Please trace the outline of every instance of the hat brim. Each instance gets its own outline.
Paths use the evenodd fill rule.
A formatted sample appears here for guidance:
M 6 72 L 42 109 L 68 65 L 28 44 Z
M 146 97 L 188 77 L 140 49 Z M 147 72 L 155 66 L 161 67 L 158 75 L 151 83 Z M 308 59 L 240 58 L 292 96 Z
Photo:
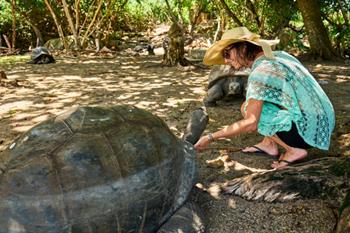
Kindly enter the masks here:
M 266 44 L 270 46 L 271 46 L 275 45 L 279 43 L 279 40 L 266 40 L 260 39 L 256 41 L 249 40 L 243 39 L 223 39 L 225 40 L 220 40 L 216 42 L 207 50 L 203 60 L 204 65 L 219 65 L 226 64 L 223 55 L 223 50 L 229 45 L 234 43 L 246 41 L 259 46 L 262 46 L 262 44 Z

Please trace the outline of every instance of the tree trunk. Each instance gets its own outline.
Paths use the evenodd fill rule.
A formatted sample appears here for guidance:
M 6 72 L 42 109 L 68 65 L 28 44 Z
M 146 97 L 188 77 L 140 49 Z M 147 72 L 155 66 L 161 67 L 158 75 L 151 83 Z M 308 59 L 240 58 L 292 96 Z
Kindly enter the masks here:
M 101 0 L 100 0 L 98 4 L 98 6 L 94 14 L 93 18 L 90 23 L 87 29 L 86 30 L 84 35 L 82 39 L 82 46 L 84 46 L 85 42 L 88 38 L 88 36 L 92 34 L 94 30 L 93 26 L 95 25 L 95 22 L 100 11 L 103 3 L 105 1 Z
M 75 29 L 78 33 L 78 37 L 80 33 L 79 34 L 80 18 L 80 0 L 76 0 L 74 6 L 75 4 L 75 21 L 76 19 L 75 25 Z
M 331 43 L 325 27 L 322 21 L 320 7 L 317 0 L 297 0 L 297 5 L 302 15 L 306 31 L 310 45 L 311 52 L 313 56 L 318 57 L 324 59 L 331 59 L 337 56 L 331 45 Z
M 233 20 L 237 25 L 241 27 L 242 25 L 243 27 L 243 24 L 238 18 L 230 9 L 226 3 L 225 0 L 220 0 L 220 1 L 226 12 Z
M 42 35 L 40 31 L 36 26 L 29 22 L 28 22 L 33 29 L 35 34 L 37 38 L 36 47 L 42 46 L 44 45 L 44 41 Z
M 68 50 L 68 45 L 65 39 L 63 31 L 61 26 L 57 19 L 56 15 L 51 6 L 49 2 L 49 0 L 44 0 L 46 5 L 50 12 L 56 25 L 60 39 L 65 49 Z
M 190 26 L 190 34 L 192 37 L 196 26 L 198 22 L 198 20 L 203 10 L 203 5 L 201 2 L 197 5 L 195 5 L 195 8 L 190 11 L 189 10 Z
M 168 32 L 168 37 L 163 42 L 164 54 L 162 63 L 165 65 L 170 66 L 174 66 L 178 64 L 184 66 L 188 65 L 188 61 L 186 60 L 184 56 L 185 52 L 184 47 L 184 30 L 183 25 L 179 22 L 172 9 L 168 1 L 169 0 L 165 0 L 168 9 L 168 13 L 171 18 L 172 22 L 172 24 Z
M 11 2 L 12 18 L 12 45 L 11 49 L 14 50 L 16 46 L 15 47 L 16 37 L 16 14 L 15 7 L 16 9 L 16 4 L 15 0 L 12 0 Z
M 21 15 L 33 30 L 36 36 L 37 40 L 36 39 L 37 43 L 36 41 L 36 47 L 41 46 L 44 44 L 43 38 L 41 33 L 37 26 L 36 26 L 31 22 L 29 17 L 28 17 L 22 12 L 20 12 Z
M 10 42 L 7 36 L 4 34 L 3 36 L 6 44 L 9 50 L 11 50 L 12 47 Z
M 181 24 L 180 26 L 177 22 L 173 22 L 173 23 L 170 28 L 168 34 L 168 40 L 163 42 L 164 53 L 163 60 L 162 64 L 169 66 L 174 66 L 178 64 L 184 66 L 188 65 L 188 61 L 184 58 L 184 44 L 183 29 Z
M 64 10 L 68 23 L 73 34 L 73 36 L 76 50 L 81 48 L 79 37 L 76 28 L 73 23 L 73 21 L 67 5 L 66 0 L 62 0 L 62 2 Z M 77 11 L 80 9 L 76 9 Z

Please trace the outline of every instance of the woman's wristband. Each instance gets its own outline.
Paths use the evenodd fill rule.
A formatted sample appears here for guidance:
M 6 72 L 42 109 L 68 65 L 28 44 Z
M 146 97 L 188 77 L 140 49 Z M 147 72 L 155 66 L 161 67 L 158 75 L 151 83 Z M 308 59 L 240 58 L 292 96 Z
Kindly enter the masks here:
M 214 141 L 214 137 L 213 137 L 212 133 L 208 133 L 207 137 L 208 135 L 208 140 L 209 142 L 213 142 Z

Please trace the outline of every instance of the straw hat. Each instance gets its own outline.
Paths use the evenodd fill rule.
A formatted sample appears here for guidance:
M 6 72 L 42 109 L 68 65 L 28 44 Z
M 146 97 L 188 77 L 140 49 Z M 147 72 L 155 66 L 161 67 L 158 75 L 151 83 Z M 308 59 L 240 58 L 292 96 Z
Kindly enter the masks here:
M 231 44 L 238 42 L 247 41 L 254 44 L 262 47 L 265 56 L 272 59 L 273 57 L 271 46 L 279 43 L 279 40 L 266 40 L 260 39 L 259 35 L 251 32 L 245 27 L 238 27 L 231 30 L 225 31 L 221 39 L 213 44 L 207 51 L 203 60 L 204 64 L 209 65 L 213 65 L 226 64 L 223 55 L 223 50 Z

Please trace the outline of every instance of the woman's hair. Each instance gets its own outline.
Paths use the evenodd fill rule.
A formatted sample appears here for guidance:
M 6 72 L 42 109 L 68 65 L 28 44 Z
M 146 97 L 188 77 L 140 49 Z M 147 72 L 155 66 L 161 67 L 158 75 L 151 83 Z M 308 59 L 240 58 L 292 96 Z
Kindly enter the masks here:
M 242 66 L 247 67 L 250 62 L 254 61 L 257 55 L 258 54 L 263 51 L 261 47 L 246 41 L 242 41 L 244 42 L 238 42 L 230 45 L 225 48 L 224 53 L 224 58 L 229 50 L 230 50 L 234 57 L 235 61 L 241 65 Z

